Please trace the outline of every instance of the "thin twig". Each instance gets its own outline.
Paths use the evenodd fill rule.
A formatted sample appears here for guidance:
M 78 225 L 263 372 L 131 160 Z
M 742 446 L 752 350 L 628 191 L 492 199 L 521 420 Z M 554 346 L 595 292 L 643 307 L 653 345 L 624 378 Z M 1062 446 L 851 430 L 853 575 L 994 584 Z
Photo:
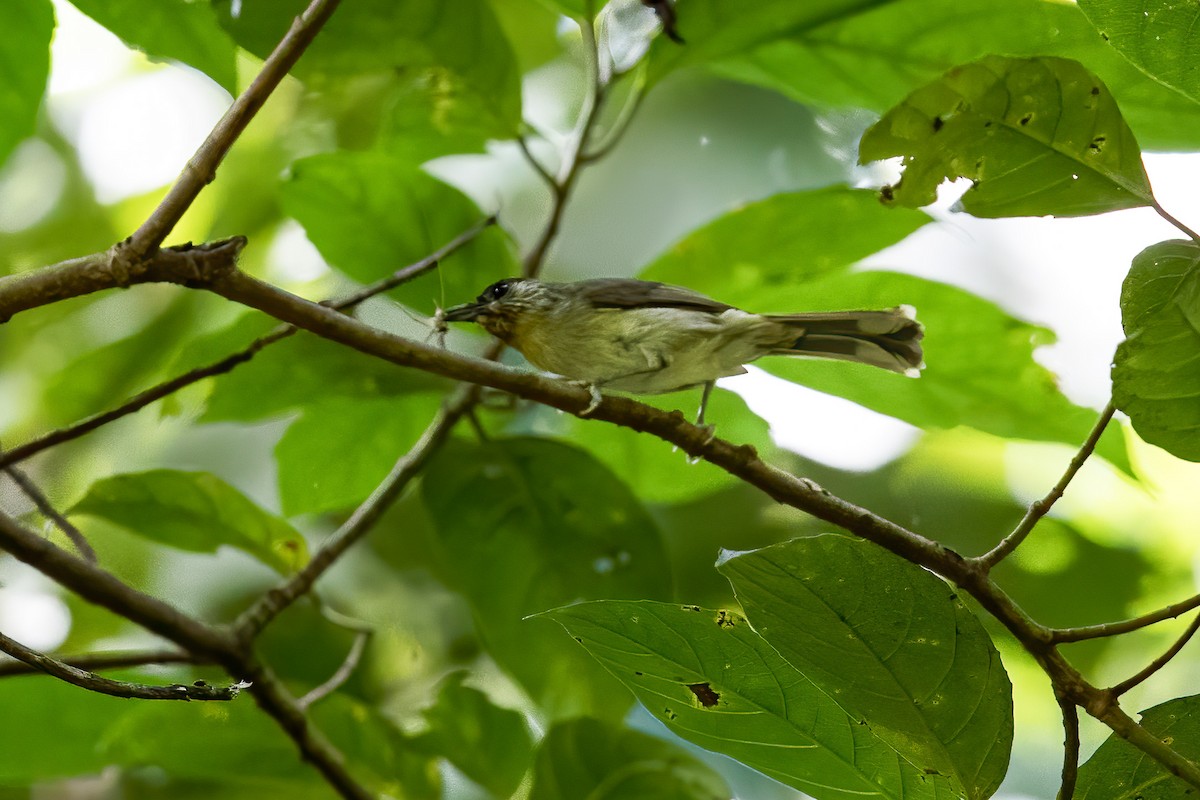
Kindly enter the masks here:
M 1156 198 L 1152 198 L 1151 207 L 1165 220 L 1185 234 L 1195 242 L 1200 242 L 1200 235 L 1168 212 L 1162 207 Z
M 1200 607 L 1200 593 L 1185 600 L 1137 617 L 1121 621 L 1071 628 L 1055 629 L 1051 631 L 1051 640 L 1057 644 L 1114 636 L 1134 631 L 1169 619 L 1176 618 L 1189 611 Z
M 97 554 L 81 531 L 56 509 L 39 487 L 21 470 L 15 466 L 6 466 L 2 470 L 34 504 L 40 513 L 54 524 L 68 539 L 83 558 L 93 564 L 98 563 Z
M 215 179 L 216 170 L 243 131 L 289 71 L 293 67 L 340 4 L 340 0 L 313 0 L 294 21 L 287 33 L 264 62 L 259 72 L 251 83 L 232 104 L 191 158 L 171 188 L 155 210 L 130 238 L 114 249 L 114 261 L 121 265 L 142 259 L 159 247 L 203 189 Z
M 1163 667 L 1176 656 L 1200 628 L 1200 613 L 1192 621 L 1185 630 L 1167 650 L 1156 658 L 1142 670 L 1124 681 L 1117 684 L 1108 690 L 1114 698 L 1119 697 L 1143 682 Z
M 310 591 L 315 583 L 343 553 L 368 533 L 387 508 L 403 491 L 449 434 L 453 426 L 464 413 L 473 391 L 460 392 L 458 400 L 450 403 L 434 420 L 411 450 L 398 460 L 386 478 L 317 552 L 305 567 L 282 584 L 268 591 L 238 618 L 233 627 L 239 639 L 245 642 L 253 640 L 270 621 L 299 598 Z
M 516 138 L 518 146 L 527 162 L 531 167 L 548 185 L 552 191 L 557 192 L 558 186 L 556 179 L 532 152 L 526 139 L 522 134 Z
M 177 649 L 162 649 L 164 650 L 99 652 L 77 656 L 57 658 L 59 662 L 78 669 L 90 671 L 167 664 L 201 664 L 210 662 Z M 0 678 L 4 678 L 41 672 L 39 668 L 20 661 L 12 661 L 0 664 Z
M 989 570 L 1015 550 L 1061 497 L 1082 466 L 1092 454 L 1101 436 L 1115 413 L 1115 406 L 1111 400 L 1103 410 L 1084 443 L 1070 462 L 1062 477 L 1045 497 L 1033 503 L 1016 528 L 993 549 L 974 560 L 982 569 Z
M 166 686 L 156 686 L 109 679 L 71 665 L 31 649 L 0 633 L 0 650 L 12 657 L 35 669 L 72 685 L 97 693 L 129 699 L 165 700 L 228 701 L 234 699 L 245 686 L 241 683 L 223 687 L 212 686 L 202 681 L 197 681 L 189 685 L 178 684 Z
M 305 709 L 325 698 L 344 685 L 358 667 L 367 645 L 372 637 L 372 630 L 360 630 L 356 635 L 347 656 L 339 667 L 329 679 L 297 700 L 297 704 L 301 709 Z
M 647 94 L 646 89 L 646 62 L 642 61 L 639 66 L 634 78 L 634 84 L 630 90 L 632 95 L 622 107 L 619 115 L 606 133 L 605 141 L 594 149 L 579 155 L 580 163 L 589 164 L 607 156 L 623 138 Z
M 551 183 L 553 201 L 549 216 L 541 234 L 525 258 L 523 273 L 525 277 L 534 277 L 540 273 L 550 246 L 558 234 L 567 202 L 584 163 L 580 156 L 588 146 L 606 96 L 606 90 L 599 77 L 599 58 L 593 21 L 580 22 L 586 47 L 588 53 L 591 90 L 562 160 L 558 176 Z
M 116 407 L 47 433 L 21 445 L 0 453 L 0 468 L 15 464 L 47 449 L 82 436 L 116 420 L 136 412 L 156 401 L 207 378 L 225 374 L 250 360 L 264 348 L 296 333 L 298 329 L 289 325 L 283 325 L 257 339 L 242 350 L 207 365 L 183 373 L 135 395 Z M 481 220 L 423 259 L 400 269 L 389 276 L 366 286 L 343 298 L 327 301 L 323 304 L 338 310 L 344 310 L 423 275 L 477 237 L 497 221 L 494 215 Z
M 1075 790 L 1077 781 L 1080 751 L 1080 740 L 1078 707 L 1063 693 L 1055 689 L 1055 695 L 1062 714 L 1064 734 L 1064 753 L 1060 788 L 1056 800 L 1072 800 Z

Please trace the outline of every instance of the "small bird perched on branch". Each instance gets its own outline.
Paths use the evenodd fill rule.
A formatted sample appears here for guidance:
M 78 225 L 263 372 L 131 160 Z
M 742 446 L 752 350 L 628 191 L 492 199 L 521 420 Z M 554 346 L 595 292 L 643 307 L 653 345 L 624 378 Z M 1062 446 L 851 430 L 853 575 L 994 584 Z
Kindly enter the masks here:
M 601 401 L 600 387 L 641 394 L 664 393 L 704 385 L 697 425 L 702 425 L 708 397 L 716 379 L 745 373 L 744 365 L 766 355 L 806 356 L 854 361 L 915 377 L 923 366 L 921 344 L 923 329 L 908 306 L 888 310 L 762 315 L 746 312 L 682 287 L 632 279 L 596 279 L 557 284 L 528 278 L 509 278 L 490 285 L 475 301 L 446 310 L 445 321 L 473 321 L 521 353 L 535 366 L 585 385 L 593 401 L 582 414 L 592 413 Z

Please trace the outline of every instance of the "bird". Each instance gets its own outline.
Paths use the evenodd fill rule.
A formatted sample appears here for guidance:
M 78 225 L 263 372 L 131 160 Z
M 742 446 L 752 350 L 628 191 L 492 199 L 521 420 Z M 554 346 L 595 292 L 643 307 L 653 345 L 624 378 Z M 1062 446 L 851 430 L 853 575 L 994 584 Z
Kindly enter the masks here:
M 769 354 L 855 361 L 916 378 L 924 366 L 921 342 L 924 331 L 910 305 L 875 311 L 844 311 L 762 315 L 742 310 L 683 287 L 640 279 L 601 278 L 562 283 L 514 277 L 491 283 L 474 301 L 448 308 L 441 317 L 447 322 L 473 322 L 518 351 L 534 366 L 588 388 L 591 400 L 580 416 L 594 412 L 602 400 L 601 387 L 639 395 L 665 393 L 704 386 L 696 424 L 702 426 L 709 395 L 717 379 L 746 373 L 745 365 Z

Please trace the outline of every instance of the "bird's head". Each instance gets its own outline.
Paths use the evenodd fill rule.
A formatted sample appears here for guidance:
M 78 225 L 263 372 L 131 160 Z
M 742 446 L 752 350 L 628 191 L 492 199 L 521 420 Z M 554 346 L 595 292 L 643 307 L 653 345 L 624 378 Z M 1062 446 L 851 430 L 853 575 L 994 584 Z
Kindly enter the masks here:
M 448 322 L 474 321 L 502 341 L 510 342 L 514 336 L 520 320 L 548 312 L 556 306 L 560 299 L 553 290 L 552 285 L 531 278 L 508 278 L 492 284 L 485 289 L 474 302 L 458 305 L 447 310 L 443 318 Z

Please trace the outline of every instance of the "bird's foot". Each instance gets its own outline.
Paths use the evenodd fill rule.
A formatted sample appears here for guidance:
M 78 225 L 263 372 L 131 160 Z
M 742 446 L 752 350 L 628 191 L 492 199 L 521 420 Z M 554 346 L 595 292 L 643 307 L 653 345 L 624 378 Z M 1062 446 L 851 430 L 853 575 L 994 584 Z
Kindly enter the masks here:
M 594 383 L 578 380 L 574 380 L 569 383 L 589 390 L 590 401 L 587 407 L 578 413 L 580 417 L 586 417 L 591 415 L 599 406 L 603 398 L 598 386 Z

